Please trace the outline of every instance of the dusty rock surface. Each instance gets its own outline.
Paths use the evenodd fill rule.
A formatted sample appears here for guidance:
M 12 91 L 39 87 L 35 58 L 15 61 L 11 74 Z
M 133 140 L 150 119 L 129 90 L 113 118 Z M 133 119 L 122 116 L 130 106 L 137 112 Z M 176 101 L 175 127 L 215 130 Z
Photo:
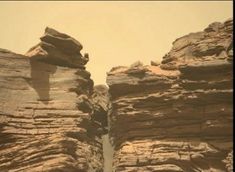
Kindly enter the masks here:
M 82 46 L 79 42 L 67 35 L 58 32 L 50 28 L 46 28 L 44 36 L 41 37 L 41 42 L 36 46 L 30 49 L 25 56 L 1 49 L 0 52 L 0 152 L 0 172 L 14 172 L 18 171 L 27 172 L 74 172 L 99 172 L 103 171 L 103 166 L 102 143 L 101 136 L 104 132 L 101 122 L 105 120 L 97 120 L 93 116 L 99 114 L 101 119 L 105 118 L 106 112 L 105 101 L 101 103 L 93 101 L 93 99 L 103 99 L 95 95 L 96 91 L 93 87 L 93 82 L 90 78 L 90 73 L 85 70 L 85 65 L 88 59 L 82 56 L 80 52 Z
M 233 91 L 233 51 L 232 44 L 233 20 L 229 19 L 223 23 L 213 23 L 207 27 L 204 31 L 190 34 L 177 39 L 173 44 L 171 51 L 164 56 L 160 65 L 154 63 L 150 66 L 138 65 L 132 65 L 129 67 L 121 66 L 111 69 L 107 76 L 107 83 L 109 87 L 111 106 L 111 110 L 109 115 L 110 129 L 110 138 L 114 148 L 113 172 L 151 172 L 155 171 L 174 172 L 197 172 L 201 171 L 206 172 L 217 172 L 232 171 L 233 128 L 233 117 L 232 113 L 233 109 L 233 101 L 232 97 Z
M 88 61 L 89 60 L 87 56 L 83 56 L 80 52 L 82 48 L 82 46 L 78 41 L 71 37 L 63 33 L 61 33 L 51 28 L 47 27 L 44 34 L 41 38 L 41 42 L 35 46 L 30 49 L 26 54 L 26 56 L 33 58 L 31 59 L 35 59 L 56 65 L 62 66 L 73 67 L 78 67 L 83 68 L 83 67 Z
M 140 61 L 133 63 L 130 67 L 122 66 L 115 67 L 108 73 L 107 80 L 108 88 L 103 85 L 94 86 L 92 79 L 85 66 L 89 59 L 89 54 L 81 54 L 82 45 L 75 39 L 68 35 L 57 31 L 51 28 L 46 28 L 44 34 L 40 39 L 40 43 L 33 47 L 23 56 L 1 48 L 0 50 L 0 172 L 103 172 L 103 154 L 102 135 L 109 133 L 111 142 L 114 147 L 113 172 L 153 172 L 157 171 L 172 172 L 233 172 L 233 97 L 233 44 L 232 40 L 233 20 L 230 19 L 222 23 L 216 22 L 211 24 L 203 31 L 186 35 L 174 41 L 172 49 L 163 58 L 161 62 L 153 60 L 150 66 L 146 66 Z

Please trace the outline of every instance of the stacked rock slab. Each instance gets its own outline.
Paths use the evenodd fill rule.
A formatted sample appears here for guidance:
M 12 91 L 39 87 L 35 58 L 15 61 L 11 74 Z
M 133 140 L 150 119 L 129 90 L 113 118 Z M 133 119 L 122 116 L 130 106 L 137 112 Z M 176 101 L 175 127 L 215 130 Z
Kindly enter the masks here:
M 233 129 L 233 117 L 232 112 L 233 106 L 232 93 L 233 95 L 232 75 L 233 51 L 232 44 L 233 20 L 230 19 L 223 23 L 214 23 L 208 26 L 204 31 L 190 34 L 180 38 L 175 41 L 171 50 L 163 59 L 160 65 L 144 66 L 140 63 L 136 63 L 130 67 L 119 66 L 114 68 L 108 73 L 107 80 L 109 87 L 111 106 L 111 111 L 109 115 L 110 133 L 110 138 L 114 148 L 113 171 L 118 172 L 151 172 L 155 171 L 176 172 L 217 172 L 232 171 Z
M 5 172 L 9 171 L 14 172 L 18 171 L 31 172 L 60 172 L 64 171 L 75 172 L 101 172 L 103 168 L 102 143 L 101 136 L 103 132 L 102 120 L 96 121 L 94 117 L 94 109 L 98 110 L 94 106 L 92 97 L 94 97 L 93 82 L 90 78 L 90 73 L 85 70 L 85 65 L 88 60 L 87 55 L 83 57 L 80 52 L 82 45 L 70 36 L 60 33 L 50 28 L 46 28 L 45 34 L 38 45 L 30 49 L 25 56 L 21 55 L 5 50 L 0 50 L 0 153 L 0 171 Z M 103 108 L 102 115 L 106 114 Z M 96 103 L 96 107 L 102 106 Z

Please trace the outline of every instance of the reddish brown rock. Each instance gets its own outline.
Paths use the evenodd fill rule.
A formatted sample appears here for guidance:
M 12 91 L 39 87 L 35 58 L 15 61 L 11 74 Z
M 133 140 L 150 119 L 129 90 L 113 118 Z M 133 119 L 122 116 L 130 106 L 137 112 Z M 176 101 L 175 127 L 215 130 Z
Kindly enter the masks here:
M 113 171 L 120 172 L 148 172 L 159 171 L 174 172 L 185 171 L 189 172 L 198 171 L 208 172 L 215 171 L 217 172 L 232 171 L 232 160 L 231 152 L 233 148 L 233 117 L 232 113 L 233 109 L 233 101 L 232 97 L 233 91 L 233 74 L 232 70 L 233 66 L 232 31 L 232 19 L 222 23 L 214 23 L 208 26 L 204 31 L 187 35 L 176 40 L 173 44 L 173 48 L 163 59 L 160 66 L 135 66 L 134 69 L 129 67 L 122 67 L 114 68 L 108 73 L 107 80 L 111 97 L 111 111 L 109 116 L 110 124 L 110 138 L 114 147 Z
M 42 44 L 33 48 L 27 53 L 28 57 L 10 52 L 5 50 L 0 50 L 0 155 L 0 172 L 14 171 L 35 172 L 41 171 L 50 172 L 61 171 L 99 172 L 103 171 L 102 137 L 104 125 L 92 116 L 98 113 L 105 118 L 106 114 L 105 101 L 101 104 L 99 109 L 94 106 L 99 106 L 92 101 L 93 91 L 93 82 L 90 78 L 90 74 L 84 67 L 85 63 L 79 53 L 82 47 L 76 40 L 64 34 L 62 34 L 52 29 L 47 28 L 45 35 L 41 38 Z M 82 67 L 78 66 L 82 64 Z
M 94 86 L 89 72 L 84 68 L 89 59 L 89 55 L 80 53 L 82 45 L 72 37 L 47 27 L 45 33 L 41 38 L 41 42 L 32 48 L 24 56 L 0 48 L 0 172 L 15 171 L 34 172 L 38 171 L 53 172 L 58 171 L 103 172 L 103 148 L 101 136 L 109 131 L 110 139 L 114 147 L 113 172 L 149 172 L 158 171 L 175 172 L 186 171 L 221 172 L 233 170 L 233 115 L 233 101 L 232 97 L 233 89 L 233 44 L 232 40 L 233 20 L 230 19 L 223 23 L 214 23 L 208 26 L 204 31 L 187 35 L 176 40 L 171 50 L 163 59 L 160 65 L 153 61 L 149 67 L 138 61 L 129 67 L 122 66 L 114 67 L 108 74 L 107 81 L 109 89 L 103 85 Z M 109 115 L 107 120 L 107 111 Z
M 177 39 L 173 42 L 173 46 L 170 52 L 166 54 L 163 58 L 161 66 L 162 69 L 170 70 L 174 70 L 178 69 L 178 65 L 187 64 L 198 62 L 202 62 L 209 61 L 216 59 L 225 60 L 230 58 L 228 57 L 233 55 L 228 55 L 231 48 L 232 42 L 232 38 L 233 30 L 232 26 L 233 20 L 229 19 L 223 23 L 216 22 L 211 24 L 203 31 L 195 33 L 191 33 L 187 35 Z
M 37 59 L 37 60 L 56 65 L 77 68 L 84 68 L 84 66 L 88 61 L 89 59 L 81 54 L 80 51 L 82 49 L 82 45 L 77 41 L 73 38 L 63 33 L 61 33 L 51 28 L 46 27 L 48 28 L 45 29 L 45 34 L 40 38 L 41 42 L 35 46 L 30 49 L 26 54 L 26 56 L 28 56 L 32 59 Z

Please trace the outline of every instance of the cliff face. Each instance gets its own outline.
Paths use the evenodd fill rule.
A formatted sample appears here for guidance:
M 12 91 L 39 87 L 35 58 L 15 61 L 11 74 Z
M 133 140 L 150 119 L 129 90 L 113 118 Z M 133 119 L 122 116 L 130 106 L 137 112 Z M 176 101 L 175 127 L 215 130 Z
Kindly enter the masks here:
M 90 78 L 90 73 L 85 70 L 85 65 L 88 60 L 88 55 L 82 56 L 80 52 L 82 45 L 77 41 L 68 35 L 60 33 L 52 29 L 47 28 L 39 44 L 29 50 L 25 56 L 17 54 L 4 50 L 0 50 L 0 145 L 0 172 L 15 171 L 22 171 L 26 172 L 41 171 L 85 171 L 102 171 L 103 167 L 102 142 L 101 136 L 104 132 L 104 125 L 106 117 L 105 101 L 97 102 L 97 94 L 102 93 L 99 89 L 93 89 L 93 82 Z M 103 92 L 107 92 L 107 88 L 103 87 Z M 99 118 L 96 117 L 98 113 Z
M 108 88 L 102 85 L 95 86 L 85 66 L 89 59 L 88 54 L 81 55 L 82 45 L 78 41 L 67 35 L 47 27 L 44 35 L 40 38 L 41 42 L 32 48 L 24 55 L 17 54 L 0 48 L 0 172 L 16 171 L 31 172 L 59 172 L 64 171 L 75 172 L 103 172 L 103 152 L 102 135 L 109 133 L 111 142 L 114 147 L 113 172 L 151 172 L 155 171 L 176 172 L 195 172 L 199 171 L 208 172 L 232 171 L 233 155 L 233 107 L 232 103 L 233 85 L 233 44 L 232 40 L 233 20 L 228 20 L 223 23 L 214 23 L 208 26 L 204 31 L 190 34 L 176 40 L 170 52 L 166 54 L 160 64 L 153 61 L 150 66 L 144 66 L 141 62 L 137 62 L 129 67 L 121 66 L 112 68 L 107 77 Z
M 232 100 L 233 88 L 233 75 L 232 71 L 233 65 L 233 44 L 232 40 L 233 24 L 233 20 L 229 20 L 223 23 L 214 23 L 208 26 L 204 31 L 190 34 L 180 38 L 175 41 L 170 52 L 164 56 L 160 65 L 152 61 L 152 66 L 144 66 L 138 62 L 129 67 L 115 67 L 108 73 L 107 80 L 109 87 L 110 99 L 112 107 L 109 115 L 110 129 L 110 137 L 115 149 L 113 163 L 114 171 L 122 172 L 141 171 L 147 172 L 158 171 L 176 172 L 183 171 L 232 171 L 233 129 Z

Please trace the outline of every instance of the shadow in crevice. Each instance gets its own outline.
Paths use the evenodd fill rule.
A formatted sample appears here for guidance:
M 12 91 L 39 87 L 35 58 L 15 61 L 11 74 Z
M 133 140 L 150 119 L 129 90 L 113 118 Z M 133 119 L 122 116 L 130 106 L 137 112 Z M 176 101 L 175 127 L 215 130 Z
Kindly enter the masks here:
M 31 82 L 30 84 L 34 89 L 37 93 L 39 98 L 38 101 L 40 101 L 45 104 L 49 104 L 47 103 L 51 100 L 50 97 L 50 75 L 55 73 L 57 69 L 57 66 L 49 64 L 32 59 L 30 60 L 31 70 Z

